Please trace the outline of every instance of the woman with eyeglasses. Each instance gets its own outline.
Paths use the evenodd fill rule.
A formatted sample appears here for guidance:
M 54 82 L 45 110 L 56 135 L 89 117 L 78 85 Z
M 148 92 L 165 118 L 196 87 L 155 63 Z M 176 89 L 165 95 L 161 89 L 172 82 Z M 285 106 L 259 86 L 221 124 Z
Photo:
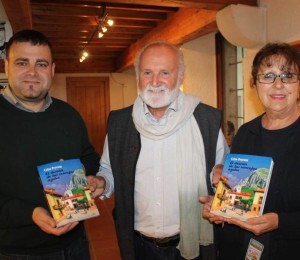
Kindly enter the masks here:
M 283 43 L 269 43 L 258 52 L 253 60 L 252 73 L 253 85 L 264 108 L 265 113 L 240 127 L 233 140 L 231 152 L 267 156 L 271 156 L 275 162 L 263 215 L 243 222 L 237 219 L 226 219 L 209 213 L 211 198 L 203 197 L 199 200 L 205 204 L 204 217 L 217 224 L 222 223 L 220 230 L 219 259 L 224 260 L 260 259 L 265 260 L 290 259 L 299 259 L 300 245 L 300 118 L 299 96 L 300 88 L 299 78 L 300 70 L 300 54 L 290 45 Z

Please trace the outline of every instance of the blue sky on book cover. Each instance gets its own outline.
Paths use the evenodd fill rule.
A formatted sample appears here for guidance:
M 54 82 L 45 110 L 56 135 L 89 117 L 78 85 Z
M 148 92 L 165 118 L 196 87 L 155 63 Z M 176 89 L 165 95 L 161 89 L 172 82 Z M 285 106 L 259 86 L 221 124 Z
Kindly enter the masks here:
M 272 158 L 270 157 L 262 157 L 250 155 L 238 154 L 227 154 L 228 158 L 226 158 L 222 174 L 223 175 L 227 177 L 231 187 L 234 187 L 240 183 L 250 175 L 248 174 L 258 169 L 263 168 L 270 169 L 271 161 L 272 163 Z
M 41 180 L 43 184 L 44 188 L 53 188 L 59 194 L 63 195 L 65 192 L 67 188 L 70 183 L 70 179 L 75 170 L 79 170 L 82 171 L 82 165 L 80 160 L 78 159 L 71 159 L 73 160 L 59 161 L 50 163 L 38 166 L 38 168 Z

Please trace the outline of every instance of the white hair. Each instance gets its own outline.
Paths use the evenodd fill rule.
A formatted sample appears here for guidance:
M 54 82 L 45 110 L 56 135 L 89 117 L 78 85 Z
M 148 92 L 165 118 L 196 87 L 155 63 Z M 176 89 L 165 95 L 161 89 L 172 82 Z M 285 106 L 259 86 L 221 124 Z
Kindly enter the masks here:
M 178 61 L 178 75 L 176 87 L 178 87 L 179 88 L 183 81 L 185 69 L 183 54 L 179 48 L 178 48 L 174 45 L 170 43 L 162 41 L 156 41 L 150 43 L 141 49 L 138 53 L 136 57 L 134 65 L 136 74 L 136 79 L 139 86 L 139 79 L 140 65 L 141 57 L 146 50 L 151 47 L 156 46 L 162 46 L 171 48 L 176 54 Z

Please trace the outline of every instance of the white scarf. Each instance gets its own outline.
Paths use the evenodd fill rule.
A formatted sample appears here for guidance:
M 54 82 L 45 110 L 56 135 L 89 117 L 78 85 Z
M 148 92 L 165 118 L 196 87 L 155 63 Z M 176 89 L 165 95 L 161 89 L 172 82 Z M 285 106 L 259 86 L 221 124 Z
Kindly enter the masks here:
M 148 121 L 145 115 L 143 107 L 143 100 L 138 96 L 133 107 L 133 119 L 136 128 L 141 135 L 153 140 L 160 140 L 176 133 L 177 151 L 176 159 L 178 174 L 177 172 L 179 195 L 180 219 L 180 242 L 178 246 L 182 256 L 187 259 L 191 259 L 196 258 L 199 254 L 199 245 L 208 245 L 213 243 L 213 227 L 208 221 L 202 218 L 202 207 L 198 200 L 200 196 L 207 195 L 206 177 L 206 169 L 204 151 L 204 147 L 201 133 L 194 117 L 193 113 L 200 100 L 196 97 L 190 95 L 186 95 L 180 92 L 178 96 L 178 109 L 168 120 L 166 125 L 153 127 Z

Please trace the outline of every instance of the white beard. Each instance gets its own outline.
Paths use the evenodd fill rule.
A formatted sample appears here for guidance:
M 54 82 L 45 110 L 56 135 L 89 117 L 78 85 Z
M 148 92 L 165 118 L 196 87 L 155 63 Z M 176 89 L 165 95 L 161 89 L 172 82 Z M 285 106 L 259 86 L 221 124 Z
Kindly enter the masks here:
M 146 104 L 152 108 L 160 108 L 168 106 L 177 98 L 179 92 L 179 88 L 177 87 L 174 89 L 170 91 L 165 85 L 161 85 L 157 87 L 154 87 L 150 85 L 147 85 L 145 89 L 139 93 L 139 94 L 141 98 Z

